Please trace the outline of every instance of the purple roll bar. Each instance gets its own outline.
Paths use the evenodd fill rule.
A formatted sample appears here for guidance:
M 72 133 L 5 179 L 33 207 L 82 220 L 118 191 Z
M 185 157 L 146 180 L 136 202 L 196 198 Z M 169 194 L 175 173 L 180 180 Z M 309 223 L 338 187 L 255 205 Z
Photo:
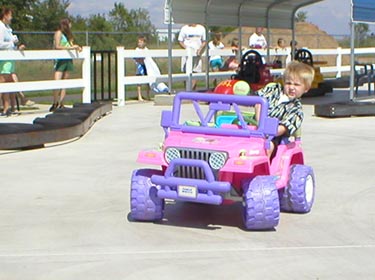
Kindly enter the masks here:
M 166 132 L 166 136 L 168 133 L 168 129 L 179 130 L 183 132 L 230 136 L 245 137 L 249 137 L 253 136 L 258 137 L 271 137 L 277 135 L 277 127 L 278 123 L 277 119 L 271 118 L 268 117 L 268 103 L 264 98 L 257 96 L 243 96 L 200 93 L 194 92 L 180 92 L 175 97 L 172 112 L 168 114 L 163 112 L 162 117 L 162 126 Z M 240 122 L 242 128 L 237 130 L 214 127 L 209 127 L 208 124 L 212 119 L 217 111 L 222 110 L 227 110 L 232 104 Z M 197 127 L 181 125 L 179 122 L 180 120 L 181 106 L 183 100 L 189 100 L 193 102 L 193 105 L 200 120 L 201 126 Z M 238 106 L 254 106 L 259 103 L 261 107 L 258 128 L 257 130 L 250 130 L 247 126 Z M 202 112 L 197 101 L 210 103 L 209 111 L 205 117 Z

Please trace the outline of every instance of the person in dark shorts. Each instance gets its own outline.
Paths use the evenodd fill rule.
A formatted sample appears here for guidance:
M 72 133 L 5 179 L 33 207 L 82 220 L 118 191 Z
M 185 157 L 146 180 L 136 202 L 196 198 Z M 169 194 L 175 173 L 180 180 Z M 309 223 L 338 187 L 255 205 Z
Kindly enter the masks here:
M 71 30 L 71 23 L 69 19 L 61 19 L 58 30 L 54 33 L 54 48 L 57 50 L 74 50 L 81 51 L 81 46 L 74 44 L 74 39 Z M 69 77 L 69 73 L 73 71 L 73 59 L 61 59 L 55 61 L 54 70 L 55 70 L 54 77 L 55 80 L 68 79 Z M 53 95 L 53 103 L 50 109 L 51 112 L 55 111 L 58 108 L 64 108 L 63 102 L 66 94 L 66 89 L 60 89 L 58 90 L 54 90 Z
M 136 70 L 136 75 L 139 76 L 145 76 L 147 75 L 147 71 L 146 66 L 144 60 L 144 58 L 135 58 Z M 137 45 L 136 50 L 147 50 L 146 42 L 146 38 L 144 36 L 140 36 L 137 40 Z M 138 83 L 137 88 L 138 101 L 144 101 L 143 97 L 142 96 L 142 85 Z M 150 87 L 147 83 L 146 88 L 147 100 L 150 100 Z

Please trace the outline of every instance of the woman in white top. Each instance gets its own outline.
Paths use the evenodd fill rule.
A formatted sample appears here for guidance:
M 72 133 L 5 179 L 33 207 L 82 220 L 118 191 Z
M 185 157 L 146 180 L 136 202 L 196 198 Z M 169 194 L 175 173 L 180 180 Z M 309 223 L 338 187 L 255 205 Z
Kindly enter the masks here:
M 19 42 L 17 36 L 12 34 L 12 30 L 9 26 L 13 18 L 13 13 L 12 9 L 6 7 L 2 7 L 0 14 L 0 50 L 7 50 L 24 49 L 25 47 L 23 44 L 17 45 Z M 18 81 L 17 77 L 15 73 L 15 61 L 0 61 L 0 74 L 7 77 L 5 80 L 12 82 L 16 82 Z M 15 93 L 2 93 L 3 105 L 3 110 L 0 116 L 9 116 L 13 113 L 9 110 L 10 104 L 10 94 L 12 94 L 12 100 L 16 101 L 15 100 Z

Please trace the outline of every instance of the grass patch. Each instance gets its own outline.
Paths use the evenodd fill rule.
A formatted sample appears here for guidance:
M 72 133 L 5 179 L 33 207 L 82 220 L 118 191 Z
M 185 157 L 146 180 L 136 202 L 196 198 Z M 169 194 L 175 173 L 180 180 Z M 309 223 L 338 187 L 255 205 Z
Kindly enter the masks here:
M 95 65 L 92 62 L 92 95 L 96 87 L 97 98 L 101 100 L 101 92 L 104 91 L 104 98 L 108 98 L 108 92 L 111 91 L 111 96 L 112 98 L 116 96 L 116 72 L 115 55 L 108 56 L 103 56 L 101 61 L 97 61 L 96 66 L 96 78 L 94 74 Z M 45 61 L 16 61 L 16 72 L 20 81 L 28 81 L 53 80 L 54 72 L 54 60 L 49 60 Z M 44 91 L 35 91 L 25 92 L 25 95 L 29 98 L 46 98 L 46 101 L 42 100 L 37 102 L 40 103 L 47 104 L 51 103 L 53 92 L 52 90 L 48 90 Z M 82 61 L 78 60 L 74 60 L 74 69 L 70 74 L 71 79 L 82 78 Z M 125 59 L 125 74 L 131 76 L 135 75 L 136 69 L 135 64 L 133 59 Z M 154 58 L 162 73 L 168 73 L 168 58 Z M 137 85 L 126 86 L 127 96 L 127 100 L 134 99 L 137 89 Z M 181 62 L 180 58 L 174 58 L 172 62 L 172 73 L 180 73 Z M 173 84 L 173 91 L 180 91 L 184 89 L 184 82 L 177 82 Z M 67 95 L 82 95 L 82 89 L 67 89 Z M 205 88 L 205 82 L 203 81 L 198 81 L 198 88 Z M 111 59 L 111 63 L 108 63 L 108 59 Z M 143 93 L 145 89 L 143 85 L 142 89 Z M 81 100 L 77 100 L 79 103 Z

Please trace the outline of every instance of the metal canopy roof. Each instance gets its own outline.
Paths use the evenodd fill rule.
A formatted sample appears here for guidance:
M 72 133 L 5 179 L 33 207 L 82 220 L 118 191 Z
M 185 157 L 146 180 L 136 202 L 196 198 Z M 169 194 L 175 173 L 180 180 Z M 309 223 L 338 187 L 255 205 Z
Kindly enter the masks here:
M 273 28 L 279 28 L 292 29 L 294 24 L 294 17 L 295 13 L 299 8 L 322 1 L 324 0 L 166 0 L 170 6 L 174 23 L 199 23 L 211 26 L 257 26 Z
M 375 23 L 375 4 L 373 0 L 352 0 L 352 21 L 370 23 Z

